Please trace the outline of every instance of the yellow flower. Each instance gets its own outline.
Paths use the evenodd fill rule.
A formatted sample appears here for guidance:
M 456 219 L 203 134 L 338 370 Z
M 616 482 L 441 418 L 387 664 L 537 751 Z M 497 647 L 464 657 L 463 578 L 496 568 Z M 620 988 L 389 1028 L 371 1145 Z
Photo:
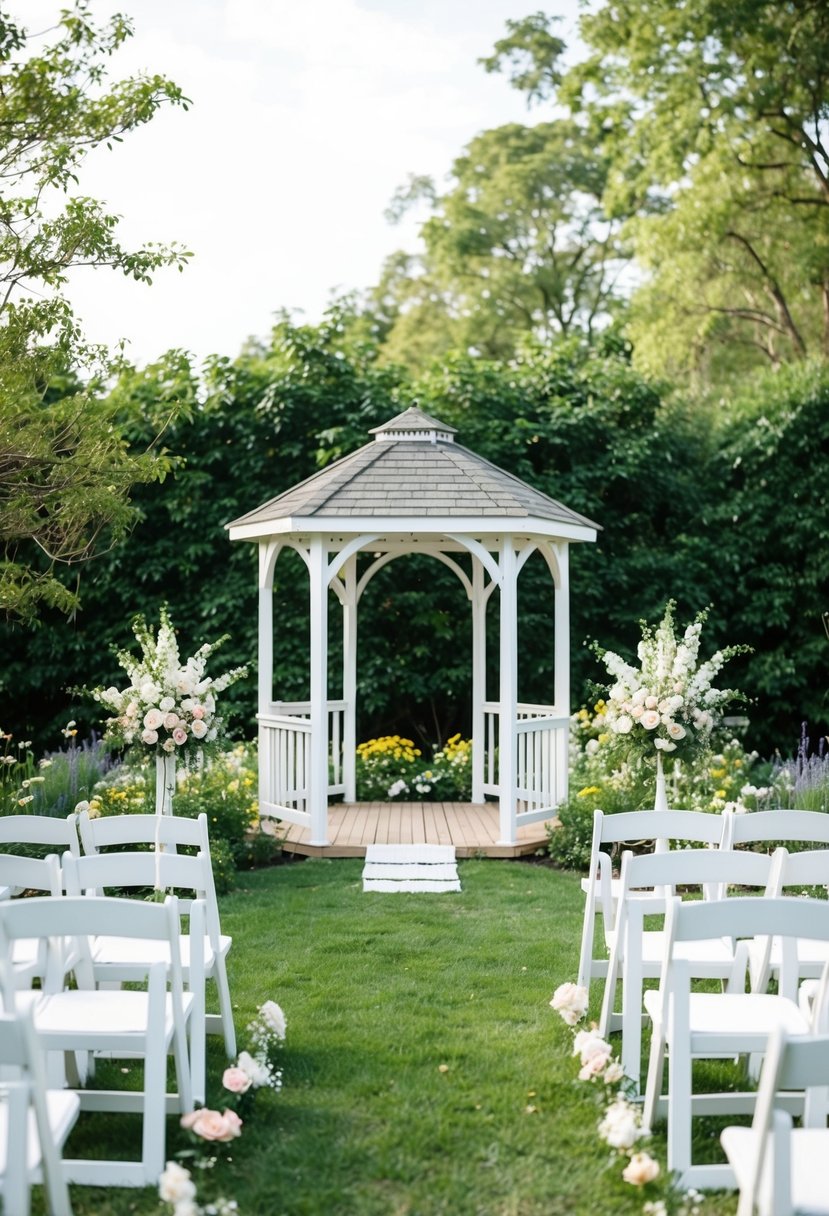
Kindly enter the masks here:
M 719 789 L 715 791 L 715 797 L 722 798 L 724 799 L 726 796 L 726 789 Z
M 586 797 L 598 794 L 601 792 L 600 787 L 594 786 L 588 786 L 580 790 L 577 795 L 579 798 Z

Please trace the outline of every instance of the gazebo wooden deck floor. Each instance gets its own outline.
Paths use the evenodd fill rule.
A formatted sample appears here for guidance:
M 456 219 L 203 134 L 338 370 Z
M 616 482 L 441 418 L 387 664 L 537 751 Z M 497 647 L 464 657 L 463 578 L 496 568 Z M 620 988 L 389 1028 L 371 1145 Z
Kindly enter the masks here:
M 533 853 L 545 847 L 547 840 L 546 823 L 538 822 L 519 828 L 515 845 L 498 845 L 499 829 L 498 807 L 496 803 L 478 804 L 443 802 L 382 803 L 378 802 L 331 803 L 328 812 L 328 846 L 310 846 L 310 829 L 286 823 L 276 824 L 276 830 L 283 838 L 285 851 L 304 855 L 337 858 L 365 856 L 368 844 L 406 844 L 421 843 L 454 845 L 458 857 L 484 856 L 496 858 L 510 858 Z

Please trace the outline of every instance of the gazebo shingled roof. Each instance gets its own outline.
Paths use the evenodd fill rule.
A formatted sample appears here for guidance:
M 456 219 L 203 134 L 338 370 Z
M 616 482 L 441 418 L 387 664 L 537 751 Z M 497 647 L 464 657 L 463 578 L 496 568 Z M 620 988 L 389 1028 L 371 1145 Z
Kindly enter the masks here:
M 367 517 L 403 518 L 420 517 L 535 519 L 596 529 L 596 524 L 454 441 L 455 430 L 413 406 L 381 426 L 372 429 L 373 440 L 228 525 L 232 529 L 284 519 Z

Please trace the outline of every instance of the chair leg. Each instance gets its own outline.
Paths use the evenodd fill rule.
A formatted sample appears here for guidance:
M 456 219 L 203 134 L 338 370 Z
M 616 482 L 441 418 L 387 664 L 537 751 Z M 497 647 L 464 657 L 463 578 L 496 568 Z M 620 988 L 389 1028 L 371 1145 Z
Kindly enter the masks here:
M 145 1061 L 142 1142 L 142 1166 L 147 1186 L 156 1183 L 164 1168 L 165 1155 L 166 1079 L 167 1046 L 162 1036 L 160 1042 L 149 1042 Z
M 585 907 L 577 984 L 589 991 L 592 967 L 592 958 L 595 926 L 596 906 L 595 899 L 589 891 L 585 897 Z M 591 882 L 595 883 L 595 877 L 591 874 Z
M 619 935 L 617 934 L 609 962 L 607 974 L 605 980 L 599 1024 L 599 1031 L 602 1037 L 607 1039 L 611 1032 L 613 1024 L 613 1012 L 620 968 L 619 963 Z
M 658 1101 L 662 1093 L 664 1069 L 665 1049 L 665 1041 L 662 1022 L 653 1024 L 644 1104 L 642 1120 L 643 1126 L 648 1131 L 652 1130 L 656 1118 Z
M 224 955 L 216 954 L 215 976 L 218 992 L 218 996 L 221 1020 L 227 1058 L 232 1061 L 236 1057 L 237 1049 L 235 1030 L 229 986 Z

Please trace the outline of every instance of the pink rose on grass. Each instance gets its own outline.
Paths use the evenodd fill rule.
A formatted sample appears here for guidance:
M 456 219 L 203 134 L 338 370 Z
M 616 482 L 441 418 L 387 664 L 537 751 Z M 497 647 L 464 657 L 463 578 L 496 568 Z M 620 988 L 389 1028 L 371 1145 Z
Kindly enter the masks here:
M 232 1093 L 237 1094 L 244 1094 L 252 1085 L 252 1077 L 242 1069 L 235 1066 L 230 1066 L 224 1072 L 222 1078 L 222 1083 L 225 1088 Z
M 156 708 L 151 708 L 145 715 L 143 719 L 143 724 L 146 729 L 151 730 L 158 730 L 161 726 L 163 722 L 163 714 Z
M 200 1108 L 182 1116 L 181 1125 L 185 1130 L 189 1130 L 204 1140 L 216 1142 L 228 1142 L 241 1134 L 242 1122 L 234 1111 L 227 1109 L 223 1113 L 205 1108 Z
M 158 741 L 158 734 L 157 730 L 151 729 L 145 729 L 142 733 L 142 742 L 148 745 L 155 745 Z
M 208 728 L 204 721 L 198 718 L 195 718 L 191 725 L 191 731 L 195 739 L 203 739 L 207 733 Z
M 181 746 L 187 742 L 188 736 L 186 729 L 182 726 L 178 726 L 173 730 L 172 737 L 173 741 L 177 746 Z
M 632 1155 L 629 1162 L 622 1175 L 624 1180 L 636 1186 L 642 1186 L 656 1179 L 660 1172 L 660 1165 L 648 1153 L 640 1152 Z
M 587 1008 L 588 1000 L 588 993 L 584 987 L 569 982 L 561 985 L 556 989 L 550 1002 L 550 1006 L 559 1013 L 563 1020 L 569 1025 L 575 1025 L 583 1016 Z

